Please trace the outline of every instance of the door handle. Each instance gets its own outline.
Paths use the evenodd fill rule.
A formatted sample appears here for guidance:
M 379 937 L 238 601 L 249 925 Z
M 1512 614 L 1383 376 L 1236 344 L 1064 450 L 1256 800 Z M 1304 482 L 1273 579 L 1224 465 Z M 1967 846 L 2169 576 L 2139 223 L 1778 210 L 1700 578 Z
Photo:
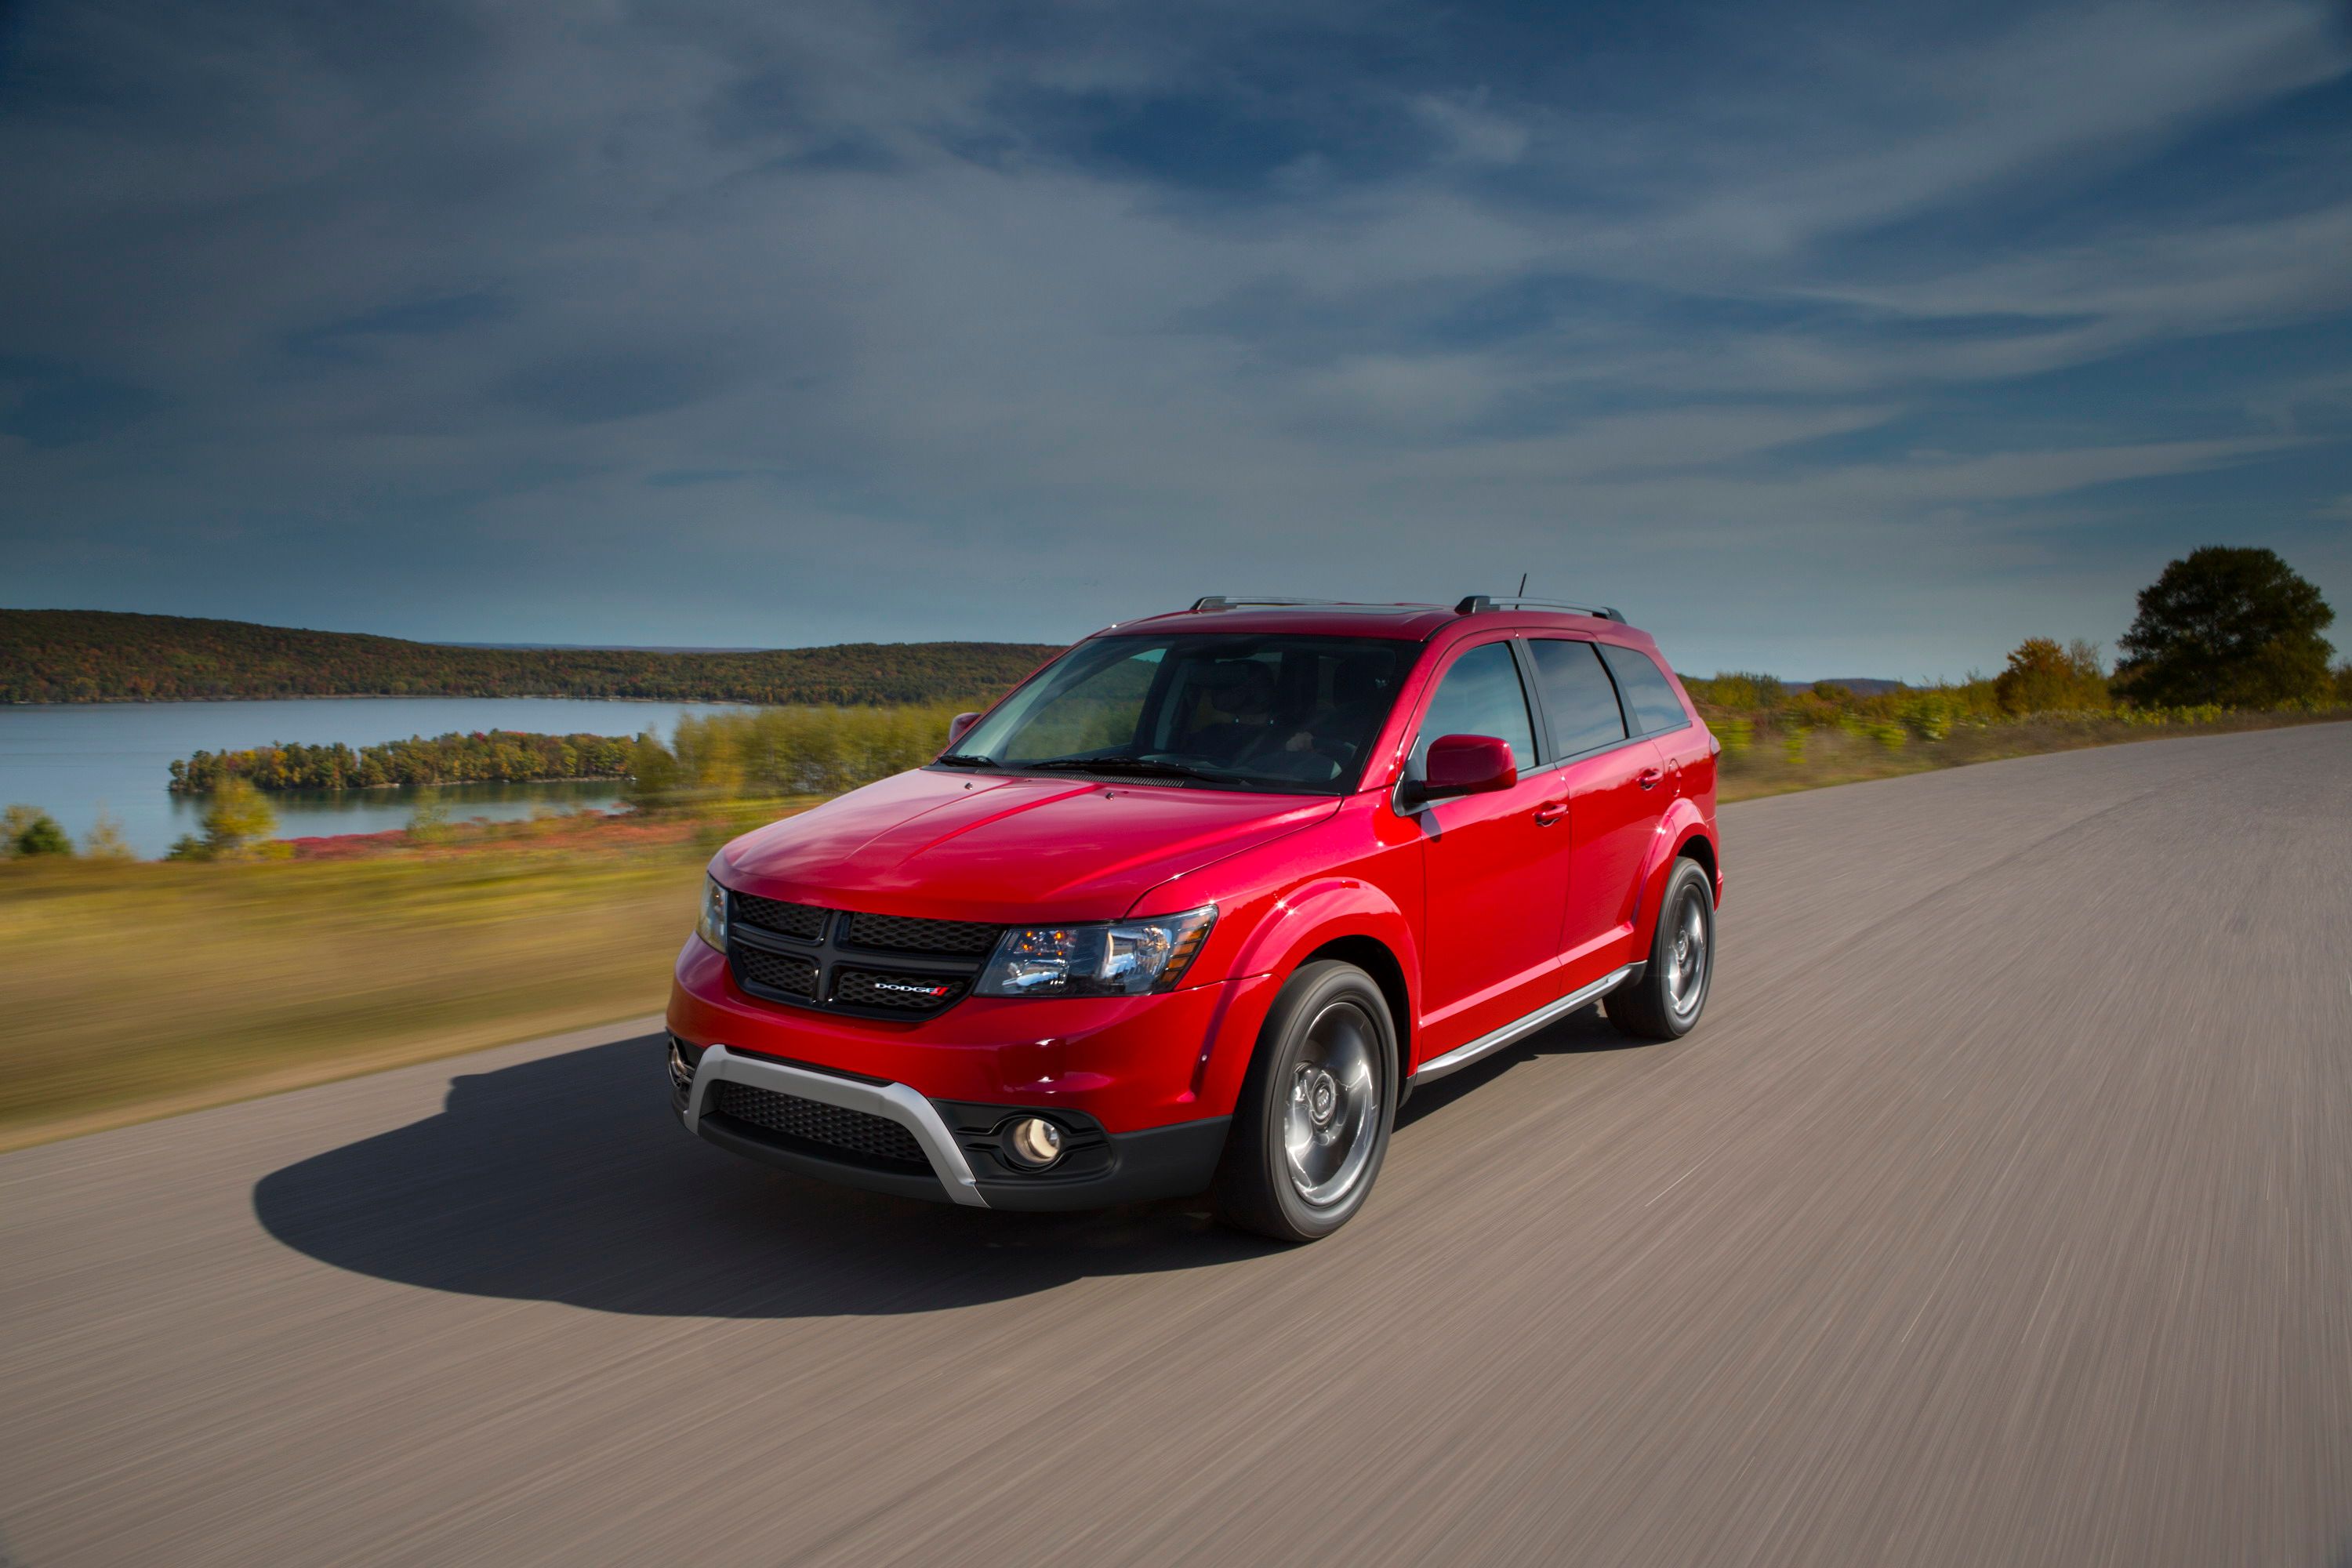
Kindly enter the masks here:
M 1545 802 L 1538 807 L 1534 815 L 1534 821 L 1538 826 L 1546 826 L 1553 825 L 1567 816 L 1570 808 L 1567 801 Z
M 1653 767 L 1643 770 L 1638 776 L 1638 784 L 1645 791 L 1653 788 L 1664 777 L 1660 768 Z

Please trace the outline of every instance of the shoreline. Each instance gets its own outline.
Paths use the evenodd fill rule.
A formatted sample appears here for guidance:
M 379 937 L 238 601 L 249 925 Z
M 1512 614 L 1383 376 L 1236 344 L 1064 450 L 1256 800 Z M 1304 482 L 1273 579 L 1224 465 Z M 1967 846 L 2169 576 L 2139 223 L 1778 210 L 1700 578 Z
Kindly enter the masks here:
M 264 795 L 330 796 L 386 790 L 420 789 L 450 789 L 570 783 L 627 784 L 632 774 L 606 775 L 562 775 L 514 779 L 459 780 L 415 784 L 392 782 L 377 784 L 345 785 L 339 788 L 301 786 L 294 788 L 274 789 L 256 784 L 256 791 Z M 175 798 L 194 800 L 207 797 L 217 792 L 211 790 L 190 790 L 166 785 L 166 793 Z

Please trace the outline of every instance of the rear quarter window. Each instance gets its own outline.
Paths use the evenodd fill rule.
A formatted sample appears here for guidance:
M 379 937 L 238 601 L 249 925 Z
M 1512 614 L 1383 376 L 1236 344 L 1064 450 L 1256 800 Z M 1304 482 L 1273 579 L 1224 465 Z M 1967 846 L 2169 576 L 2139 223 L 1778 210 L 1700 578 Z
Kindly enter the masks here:
M 1685 727 L 1691 721 L 1671 683 L 1652 658 L 1638 650 L 1603 643 L 1600 648 L 1619 687 L 1628 714 L 1637 733 L 1654 734 Z
M 1628 733 L 1617 693 L 1591 643 L 1564 639 L 1535 638 L 1528 644 L 1537 669 L 1537 685 L 1549 722 L 1555 756 L 1570 756 L 1623 741 Z

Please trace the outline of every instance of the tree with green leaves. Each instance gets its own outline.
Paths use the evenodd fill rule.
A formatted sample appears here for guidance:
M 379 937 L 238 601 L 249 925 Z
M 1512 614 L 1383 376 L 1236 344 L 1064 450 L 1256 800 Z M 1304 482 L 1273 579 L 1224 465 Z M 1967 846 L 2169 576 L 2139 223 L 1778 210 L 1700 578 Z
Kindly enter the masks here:
M 41 856 L 72 856 L 74 847 L 59 824 L 50 815 L 29 805 L 10 805 L 0 821 L 0 852 L 10 858 L 28 858 Z
M 2118 645 L 2124 656 L 2116 669 L 2116 688 L 2135 705 L 2268 708 L 2330 699 L 2332 647 L 2321 635 L 2335 615 L 2317 589 L 2268 548 L 2207 546 L 2168 563 L 2157 582 L 2138 595 L 2137 618 Z

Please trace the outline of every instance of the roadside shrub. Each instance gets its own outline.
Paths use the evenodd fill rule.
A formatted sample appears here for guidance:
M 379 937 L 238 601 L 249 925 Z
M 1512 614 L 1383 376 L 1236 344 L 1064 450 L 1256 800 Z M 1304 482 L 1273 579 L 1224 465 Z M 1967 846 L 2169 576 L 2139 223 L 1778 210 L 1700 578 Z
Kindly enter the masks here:
M 1750 711 L 1767 710 L 1780 707 L 1786 696 L 1782 682 L 1773 676 L 1748 672 L 1719 672 L 1709 679 L 1685 679 L 1684 684 L 1695 701 L 1728 709 Z
M 81 853 L 90 859 L 116 861 L 135 859 L 135 853 L 123 835 L 119 821 L 100 811 L 84 839 Z
M 446 842 L 452 836 L 449 809 L 445 801 L 435 799 L 420 801 L 414 809 L 405 831 L 406 837 L 413 843 L 426 845 Z
M 277 823 L 275 812 L 254 784 L 233 775 L 215 786 L 203 819 L 205 858 L 225 858 L 248 854 L 275 833 Z
M 1727 716 L 1710 721 L 1709 728 L 1721 743 L 1724 754 L 1730 758 L 1743 758 L 1752 751 L 1754 744 L 1754 723 L 1751 719 L 1740 716 Z
M 631 800 L 648 805 L 689 801 L 837 793 L 920 764 L 942 749 L 953 705 L 870 709 L 765 709 L 682 719 L 667 748 L 651 734 L 640 736 L 631 753 Z
M 2006 669 L 1992 683 L 2000 710 L 2013 717 L 2042 713 L 2105 710 L 2113 701 L 2095 646 L 2079 639 L 2063 647 L 2053 638 L 2035 637 L 2027 639 L 2010 654 Z
M 1925 741 L 1937 742 L 1947 739 L 1961 708 L 1959 701 L 1947 692 L 1933 691 L 1903 698 L 1897 708 L 1896 720 Z
M 2188 706 L 2157 707 L 2128 707 L 2117 710 L 2116 716 L 2127 725 L 2145 727 L 2209 723 L 2220 721 L 2230 711 L 2216 703 Z

